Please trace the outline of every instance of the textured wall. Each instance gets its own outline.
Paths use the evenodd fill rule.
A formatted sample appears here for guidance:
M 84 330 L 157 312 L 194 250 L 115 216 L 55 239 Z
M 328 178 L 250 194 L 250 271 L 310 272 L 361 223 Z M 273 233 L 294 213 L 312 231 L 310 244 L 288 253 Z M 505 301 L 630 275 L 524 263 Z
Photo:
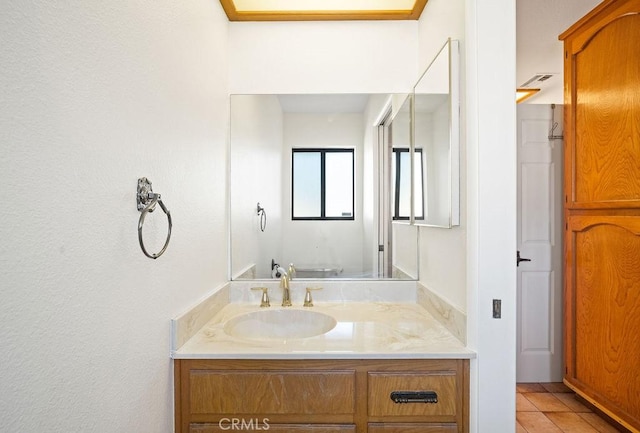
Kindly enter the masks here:
M 231 93 L 380 93 L 409 92 L 416 78 L 417 21 L 339 21 L 333 22 L 238 22 L 230 24 L 229 38 L 230 88 Z
M 461 192 L 460 196 L 461 214 L 460 226 L 450 229 L 420 227 L 420 264 L 419 273 L 421 282 L 448 302 L 462 311 L 466 311 L 467 284 L 466 261 L 467 254 L 466 241 L 467 236 L 466 201 L 466 126 L 463 109 L 461 123 L 460 178 Z M 429 0 L 419 22 L 419 62 L 421 66 L 420 74 L 426 69 L 448 38 L 461 40 L 461 93 L 464 101 L 466 90 L 464 68 L 466 54 L 464 41 L 465 21 L 464 0 Z
M 2 149 L 0 155 L 0 315 L 3 367 L 0 371 L 0 430 L 10 432 L 172 432 L 172 377 L 169 355 L 169 319 L 226 280 L 227 266 L 226 200 L 227 50 L 227 22 L 218 2 L 198 0 L 188 2 L 128 0 L 60 2 L 5 0 L 0 3 L 0 121 Z M 141 176 L 149 177 L 173 214 L 174 234 L 166 255 L 154 261 L 144 257 L 137 243 L 136 179 Z M 160 212 L 149 215 L 146 233 L 150 249 L 156 249 L 164 240 L 167 225 Z

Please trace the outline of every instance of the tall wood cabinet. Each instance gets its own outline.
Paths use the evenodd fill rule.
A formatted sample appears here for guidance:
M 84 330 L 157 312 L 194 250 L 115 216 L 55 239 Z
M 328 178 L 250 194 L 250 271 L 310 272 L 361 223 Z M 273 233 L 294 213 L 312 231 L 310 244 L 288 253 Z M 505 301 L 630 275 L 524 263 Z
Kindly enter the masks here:
M 565 383 L 583 397 L 632 431 L 640 431 L 640 0 L 606 0 L 560 36 L 565 48 L 564 71 L 565 93 L 565 206 Z

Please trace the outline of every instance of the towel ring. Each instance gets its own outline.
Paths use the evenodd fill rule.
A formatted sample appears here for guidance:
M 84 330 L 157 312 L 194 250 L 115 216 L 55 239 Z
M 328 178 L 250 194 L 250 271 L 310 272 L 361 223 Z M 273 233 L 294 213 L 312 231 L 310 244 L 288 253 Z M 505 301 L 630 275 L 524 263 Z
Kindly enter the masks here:
M 258 201 L 257 206 L 257 215 L 260 216 L 260 229 L 263 233 L 265 231 L 267 219 L 266 221 L 266 213 L 264 208 L 260 206 L 260 204 Z
M 164 253 L 168 246 L 171 237 L 172 225 L 172 220 L 170 212 L 161 200 L 161 194 L 153 193 L 151 183 L 148 179 L 143 177 L 138 179 L 137 198 L 137 208 L 141 213 L 138 225 L 138 237 L 140 246 L 144 254 L 151 259 L 156 259 Z M 161 208 L 166 215 L 168 220 L 168 232 L 166 240 L 163 247 L 158 253 L 150 254 L 145 248 L 142 235 L 142 230 L 145 218 L 147 214 L 152 212 L 156 209 L 156 204 L 159 204 Z

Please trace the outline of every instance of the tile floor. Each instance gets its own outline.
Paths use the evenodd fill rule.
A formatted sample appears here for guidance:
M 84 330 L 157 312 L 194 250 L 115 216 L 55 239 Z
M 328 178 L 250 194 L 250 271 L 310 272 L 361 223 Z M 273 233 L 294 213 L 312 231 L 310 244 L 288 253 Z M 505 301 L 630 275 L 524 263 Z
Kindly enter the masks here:
M 576 399 L 574 393 L 562 383 L 524 383 L 517 384 L 516 405 L 516 433 L 620 433 L 617 429 Z

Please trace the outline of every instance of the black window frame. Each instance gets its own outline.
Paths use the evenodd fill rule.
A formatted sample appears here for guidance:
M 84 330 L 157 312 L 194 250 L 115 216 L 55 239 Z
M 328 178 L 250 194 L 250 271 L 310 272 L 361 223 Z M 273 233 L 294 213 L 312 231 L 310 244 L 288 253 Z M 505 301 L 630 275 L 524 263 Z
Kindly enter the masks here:
M 394 191 L 394 199 L 392 213 L 392 221 L 409 221 L 411 216 L 399 216 L 400 200 L 400 188 L 401 166 L 401 162 L 400 153 L 409 153 L 411 149 L 407 148 L 394 147 L 392 150 L 395 155 L 395 179 L 392 179 Z M 425 220 L 425 208 L 424 185 L 424 165 L 422 148 L 415 148 L 414 153 L 420 153 L 421 175 L 420 183 L 422 186 L 422 217 L 414 217 L 415 220 Z M 415 207 L 415 201 L 410 205 Z
M 292 148 L 291 159 L 291 220 L 296 221 L 351 221 L 355 220 L 355 149 L 351 148 Z M 294 216 L 294 194 L 295 190 L 294 177 L 294 159 L 296 153 L 320 153 L 320 174 L 321 178 L 320 217 L 298 217 Z M 351 216 L 331 217 L 326 216 L 325 202 L 326 198 L 325 171 L 325 161 L 327 153 L 350 153 L 352 158 L 352 165 L 351 169 L 352 181 L 352 200 L 351 205 L 352 209 Z

